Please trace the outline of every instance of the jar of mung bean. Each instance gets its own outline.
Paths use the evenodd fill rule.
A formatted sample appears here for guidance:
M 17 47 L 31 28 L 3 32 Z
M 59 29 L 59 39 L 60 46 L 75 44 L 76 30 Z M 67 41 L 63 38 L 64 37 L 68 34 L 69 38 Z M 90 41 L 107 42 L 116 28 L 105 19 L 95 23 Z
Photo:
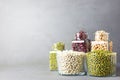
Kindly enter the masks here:
M 60 75 L 84 75 L 85 73 L 84 67 L 84 63 L 85 53 L 84 52 L 70 51 L 72 50 L 68 51 L 62 51 L 57 53 L 57 59 L 58 67 L 58 71 Z
M 98 51 L 93 51 L 86 54 L 87 60 L 87 65 L 88 75 L 93 76 L 102 76 L 100 77 L 105 76 L 115 76 L 116 72 L 116 53 L 115 52 L 111 52 L 107 51 L 97 50 Z

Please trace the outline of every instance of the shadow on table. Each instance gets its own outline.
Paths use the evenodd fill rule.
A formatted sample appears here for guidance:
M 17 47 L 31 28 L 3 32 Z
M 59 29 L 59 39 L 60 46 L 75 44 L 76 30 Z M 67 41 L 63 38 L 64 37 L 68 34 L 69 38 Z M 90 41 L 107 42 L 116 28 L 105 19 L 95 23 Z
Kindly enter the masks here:
M 120 76 L 120 66 L 117 66 L 116 73 L 117 76 Z

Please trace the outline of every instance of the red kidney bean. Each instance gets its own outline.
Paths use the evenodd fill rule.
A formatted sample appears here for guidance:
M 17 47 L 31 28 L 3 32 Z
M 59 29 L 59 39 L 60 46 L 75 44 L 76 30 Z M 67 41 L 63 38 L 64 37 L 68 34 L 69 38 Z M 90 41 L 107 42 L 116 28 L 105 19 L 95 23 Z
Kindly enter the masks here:
M 87 39 L 82 42 L 80 41 L 76 42 L 72 42 L 72 47 L 73 51 L 88 52 L 89 52 L 91 47 L 90 46 L 90 41 L 91 40 Z
M 87 33 L 83 31 L 81 31 L 75 34 L 75 40 L 83 40 L 87 39 Z

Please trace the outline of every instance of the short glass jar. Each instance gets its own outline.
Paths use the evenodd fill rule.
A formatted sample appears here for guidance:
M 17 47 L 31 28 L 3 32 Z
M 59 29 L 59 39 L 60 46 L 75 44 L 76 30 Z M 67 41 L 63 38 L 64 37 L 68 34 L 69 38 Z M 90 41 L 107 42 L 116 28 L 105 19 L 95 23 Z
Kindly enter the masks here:
M 60 75 L 84 75 L 85 73 L 84 65 L 85 53 L 84 52 L 80 52 L 69 50 L 71 51 L 61 51 L 57 53 L 57 59 L 58 67 L 58 71 Z
M 86 54 L 87 60 L 87 69 L 88 75 L 93 76 L 97 76 L 101 77 L 108 76 L 115 76 L 116 74 L 116 53 L 114 52 L 112 52 L 99 50 L 97 51 L 93 51 Z

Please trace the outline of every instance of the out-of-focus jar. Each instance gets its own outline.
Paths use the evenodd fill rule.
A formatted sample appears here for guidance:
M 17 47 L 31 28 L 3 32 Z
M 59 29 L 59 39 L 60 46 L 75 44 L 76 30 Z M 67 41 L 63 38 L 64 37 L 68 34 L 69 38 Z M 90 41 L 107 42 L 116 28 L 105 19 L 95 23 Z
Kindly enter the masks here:
M 74 41 L 72 41 L 72 50 L 74 51 L 85 52 L 89 52 L 91 49 L 91 45 L 89 44 L 91 44 L 89 39 L 84 40 Z
M 60 51 L 62 52 L 58 52 L 57 55 L 58 70 L 59 74 L 62 75 L 84 75 L 85 74 L 84 65 L 85 53 L 84 52 L 70 51 Z
M 65 44 L 62 42 L 56 42 L 58 43 L 54 43 L 52 47 L 52 51 L 49 52 L 49 69 L 52 71 L 57 70 L 57 61 L 56 54 L 57 56 L 57 51 L 63 51 L 65 48 Z
M 58 43 L 54 43 L 52 47 L 53 50 L 61 50 L 61 51 L 65 49 L 65 44 L 62 42 L 56 42 Z
M 88 38 L 88 36 L 86 32 L 82 31 L 78 32 L 75 34 L 75 40 L 79 40 L 77 41 L 81 40 L 84 40 Z
M 49 67 L 51 71 L 57 70 L 58 66 L 57 65 L 57 56 L 56 58 L 57 54 L 57 51 L 50 51 L 49 54 Z
M 103 30 L 99 30 L 101 31 L 96 31 L 95 34 L 95 41 L 108 41 L 109 37 L 109 33 L 108 33 Z
M 93 76 L 102 76 L 100 77 L 105 76 L 115 76 L 116 74 L 116 53 L 115 52 L 103 51 L 100 50 L 96 51 L 90 52 L 86 54 L 87 60 L 87 69 L 88 75 Z
M 109 49 L 108 46 L 108 41 L 91 41 L 91 51 L 98 50 L 108 50 Z

